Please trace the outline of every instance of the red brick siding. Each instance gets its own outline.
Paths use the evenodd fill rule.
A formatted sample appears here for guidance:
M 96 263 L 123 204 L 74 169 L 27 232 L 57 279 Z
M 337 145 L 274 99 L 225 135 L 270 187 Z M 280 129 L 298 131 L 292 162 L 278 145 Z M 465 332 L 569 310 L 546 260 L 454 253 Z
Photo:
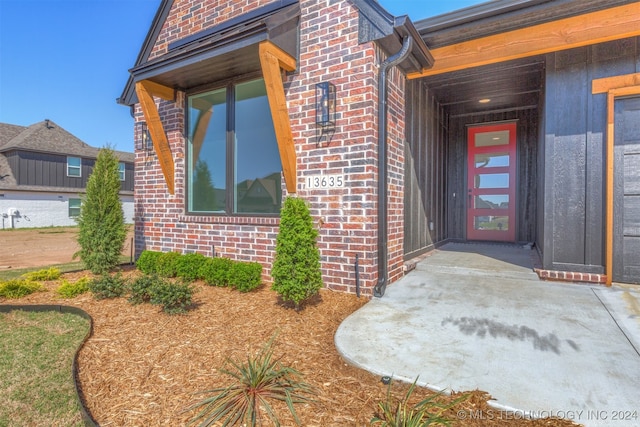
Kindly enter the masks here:
M 326 286 L 339 291 L 355 292 L 354 256 L 359 255 L 361 291 L 370 295 L 377 279 L 377 83 L 380 55 L 372 43 L 358 45 L 358 12 L 349 1 L 301 0 L 300 55 L 297 71 L 285 76 L 285 89 L 297 157 L 298 179 L 297 194 L 309 202 L 312 214 L 319 228 L 318 244 L 321 254 L 323 279 Z M 160 113 L 174 154 L 176 191 L 174 196 L 168 194 L 156 156 L 147 157 L 139 151 L 136 158 L 136 249 L 138 253 L 144 249 L 212 254 L 214 247 L 216 255 L 261 262 L 265 268 L 265 279 L 269 280 L 279 222 L 277 218 L 258 218 L 185 215 L 185 182 L 184 98 L 182 94 L 177 103 L 159 101 Z M 392 282 L 402 275 L 404 124 L 404 76 L 396 69 L 389 74 L 389 269 Z M 238 14 L 263 5 L 270 1 L 185 1 L 177 0 L 156 43 L 153 56 L 164 54 L 168 43 L 209 27 Z M 317 147 L 314 111 L 315 83 L 330 80 L 337 88 L 337 130 L 328 145 L 325 140 Z M 345 187 L 340 189 L 314 190 L 304 188 L 303 178 L 320 172 L 345 175 Z M 216 11 L 223 11 L 223 17 L 213 17 Z M 139 108 L 135 118 L 142 120 Z

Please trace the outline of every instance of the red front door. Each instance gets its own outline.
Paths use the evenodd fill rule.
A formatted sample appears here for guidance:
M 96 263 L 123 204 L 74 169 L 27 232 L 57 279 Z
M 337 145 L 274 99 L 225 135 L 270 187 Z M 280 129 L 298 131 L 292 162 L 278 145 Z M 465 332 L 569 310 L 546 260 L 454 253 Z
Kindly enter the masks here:
M 516 170 L 516 123 L 511 123 L 472 127 L 468 129 L 467 238 L 469 240 L 504 241 L 515 242 L 515 210 L 516 202 L 515 198 Z

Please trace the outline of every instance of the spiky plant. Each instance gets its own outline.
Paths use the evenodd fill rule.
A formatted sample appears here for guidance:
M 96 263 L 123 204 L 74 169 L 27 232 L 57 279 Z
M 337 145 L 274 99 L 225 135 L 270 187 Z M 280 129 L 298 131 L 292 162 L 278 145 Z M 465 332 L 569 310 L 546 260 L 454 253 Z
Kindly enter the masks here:
M 438 401 L 438 399 L 442 394 L 442 392 L 434 393 L 418 403 L 414 405 L 409 404 L 410 399 L 416 387 L 417 377 L 407 391 L 403 398 L 399 399 L 392 397 L 391 392 L 391 381 L 388 386 L 386 400 L 379 403 L 378 408 L 379 410 L 371 421 L 372 424 L 380 424 L 384 427 L 420 427 L 432 425 L 440 425 L 449 426 L 451 420 L 443 416 L 445 412 L 467 399 L 469 395 L 463 395 L 451 402 L 445 404 Z
M 227 358 L 230 369 L 219 370 L 233 379 L 233 383 L 226 387 L 222 387 L 202 392 L 211 396 L 189 407 L 186 411 L 201 410 L 190 422 L 189 425 L 210 426 L 216 425 L 229 426 L 240 424 L 251 427 L 261 425 L 265 417 L 275 426 L 280 426 L 280 420 L 272 404 L 277 401 L 285 402 L 296 423 L 301 425 L 293 404 L 311 402 L 310 396 L 314 389 L 302 380 L 302 375 L 299 371 L 281 364 L 279 358 L 274 358 L 273 353 L 274 336 L 255 357 L 249 356 L 244 364 Z

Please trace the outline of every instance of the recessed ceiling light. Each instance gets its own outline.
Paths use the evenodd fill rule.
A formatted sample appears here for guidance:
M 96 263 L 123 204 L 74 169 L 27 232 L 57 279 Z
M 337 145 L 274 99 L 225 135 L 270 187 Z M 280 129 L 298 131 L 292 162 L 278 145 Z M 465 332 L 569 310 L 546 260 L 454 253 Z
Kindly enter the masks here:
M 484 103 L 488 103 L 492 100 L 488 98 L 482 98 L 484 99 L 481 99 L 480 98 L 479 103 L 486 104 Z

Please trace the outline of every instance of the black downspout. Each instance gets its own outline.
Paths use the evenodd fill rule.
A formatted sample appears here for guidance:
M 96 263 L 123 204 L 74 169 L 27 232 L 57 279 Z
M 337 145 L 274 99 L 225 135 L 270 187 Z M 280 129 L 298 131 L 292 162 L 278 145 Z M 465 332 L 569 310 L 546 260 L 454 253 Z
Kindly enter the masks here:
M 374 286 L 373 293 L 375 297 L 382 297 L 385 292 L 388 279 L 388 274 L 387 221 L 388 217 L 387 210 L 387 111 L 387 70 L 401 62 L 408 56 L 413 40 L 410 35 L 404 38 L 402 47 L 399 52 L 385 59 L 380 66 L 378 85 L 378 204 L 378 283 Z

